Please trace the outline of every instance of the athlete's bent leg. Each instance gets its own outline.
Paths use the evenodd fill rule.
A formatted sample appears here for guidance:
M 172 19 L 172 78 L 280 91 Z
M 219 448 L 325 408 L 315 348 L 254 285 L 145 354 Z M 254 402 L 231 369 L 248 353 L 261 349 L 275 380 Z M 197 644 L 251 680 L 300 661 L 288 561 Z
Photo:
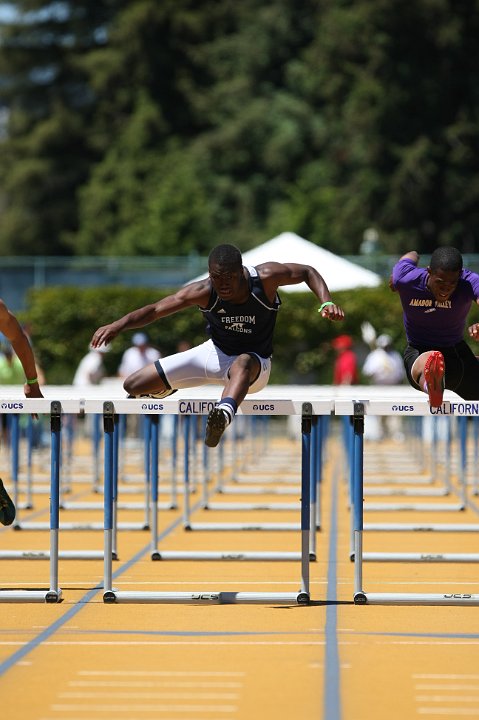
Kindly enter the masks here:
M 233 362 L 230 368 L 228 378 L 220 402 L 208 415 L 206 428 L 205 443 L 208 447 L 216 447 L 227 426 L 231 423 L 237 411 L 238 407 L 244 399 L 250 386 L 257 378 L 261 369 L 258 357 L 244 353 L 238 356 Z
M 440 407 L 443 400 L 444 386 L 445 364 L 444 357 L 442 353 L 438 351 L 429 351 L 420 355 L 415 362 L 412 368 L 411 374 L 414 380 L 418 385 L 428 396 L 431 407 Z
M 151 396 L 161 398 L 172 394 L 175 390 L 172 389 L 165 376 L 158 361 L 133 373 L 125 379 L 123 386 L 128 395 L 132 397 Z

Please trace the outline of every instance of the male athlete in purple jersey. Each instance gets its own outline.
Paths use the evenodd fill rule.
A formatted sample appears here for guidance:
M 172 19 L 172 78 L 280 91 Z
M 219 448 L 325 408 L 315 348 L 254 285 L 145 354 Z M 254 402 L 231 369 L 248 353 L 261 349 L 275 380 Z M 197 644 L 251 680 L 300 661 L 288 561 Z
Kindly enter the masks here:
M 257 392 L 266 386 L 270 376 L 273 333 L 280 301 L 277 291 L 279 287 L 305 282 L 321 303 L 319 310 L 322 317 L 335 321 L 344 320 L 343 310 L 332 302 L 328 287 L 319 273 L 312 266 L 294 263 L 267 262 L 254 267 L 243 266 L 241 253 L 234 245 L 222 244 L 211 250 L 208 262 L 209 274 L 206 279 L 190 283 L 174 294 L 130 313 L 110 324 L 99 328 L 93 335 L 92 346 L 97 347 L 109 343 L 122 331 L 145 326 L 161 318 L 192 306 L 198 306 L 206 321 L 210 339 L 197 347 L 163 358 L 128 376 L 123 385 L 129 396 L 166 397 L 181 388 L 193 387 L 211 383 L 225 385 L 220 402 L 208 415 L 205 442 L 208 447 L 215 447 L 247 394 Z
M 404 362 L 408 379 L 412 386 L 427 393 L 431 407 L 438 407 L 442 404 L 444 388 L 452 390 L 464 399 L 479 400 L 479 360 L 463 339 L 468 314 L 473 303 L 479 304 L 479 275 L 463 268 L 462 254 L 454 247 L 440 247 L 433 252 L 428 268 L 418 268 L 419 254 L 414 250 L 402 256 L 393 269 L 390 285 L 393 290 L 399 293 L 403 309 L 403 319 L 408 344 L 404 352 Z M 479 341 L 479 323 L 474 323 L 468 329 L 469 336 L 474 340 Z

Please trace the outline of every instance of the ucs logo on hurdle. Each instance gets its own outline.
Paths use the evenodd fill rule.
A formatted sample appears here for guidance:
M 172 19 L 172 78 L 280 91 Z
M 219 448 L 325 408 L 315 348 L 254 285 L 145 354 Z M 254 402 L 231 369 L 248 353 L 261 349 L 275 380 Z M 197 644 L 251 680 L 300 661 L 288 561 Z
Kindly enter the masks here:
M 24 408 L 24 404 L 20 402 L 3 402 L 0 406 L 1 410 L 14 409 L 22 409 Z
M 148 403 L 143 403 L 141 407 L 142 410 L 147 410 L 162 411 L 164 408 L 163 404 L 159 403 L 150 402 Z

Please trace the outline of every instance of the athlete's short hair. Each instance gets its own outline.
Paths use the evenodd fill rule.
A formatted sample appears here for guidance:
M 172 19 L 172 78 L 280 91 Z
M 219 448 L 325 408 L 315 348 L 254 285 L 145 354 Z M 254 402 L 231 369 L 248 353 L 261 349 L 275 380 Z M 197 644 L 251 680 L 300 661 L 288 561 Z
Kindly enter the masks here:
M 208 266 L 210 266 L 214 263 L 218 264 L 220 267 L 225 268 L 239 269 L 243 266 L 241 251 L 235 246 L 230 244 L 220 244 L 211 250 L 208 260 Z
M 440 270 L 457 272 L 462 270 L 463 266 L 463 259 L 461 253 L 455 247 L 449 246 L 438 247 L 432 254 L 429 265 L 430 270 L 433 271 Z

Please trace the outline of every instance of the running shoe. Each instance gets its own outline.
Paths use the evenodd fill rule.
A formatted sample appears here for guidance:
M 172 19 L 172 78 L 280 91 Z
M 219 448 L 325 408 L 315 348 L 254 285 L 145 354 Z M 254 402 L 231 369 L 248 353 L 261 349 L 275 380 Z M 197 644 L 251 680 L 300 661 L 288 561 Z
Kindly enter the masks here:
M 205 438 L 205 444 L 209 447 L 217 447 L 223 433 L 227 426 L 227 421 L 225 413 L 219 408 L 215 407 L 209 412 L 207 420 Z
M 14 504 L 8 494 L 3 484 L 3 482 L 0 478 L 0 523 L 5 526 L 12 524 L 15 518 L 16 512 Z
M 157 399 L 164 399 L 177 392 L 177 389 L 171 389 L 171 388 L 163 391 L 157 392 L 148 393 L 144 395 L 139 396 L 141 397 L 147 397 Z
M 168 389 L 161 392 L 156 393 L 152 393 L 142 394 L 138 396 L 131 395 L 127 395 L 128 400 L 129 399 L 146 398 L 163 399 L 177 392 L 177 389 Z
M 444 358 L 441 352 L 435 351 L 429 355 L 426 361 L 424 369 L 424 375 L 426 383 L 427 392 L 429 397 L 430 406 L 436 408 L 441 406 L 443 401 L 444 383 L 444 375 L 445 369 Z

